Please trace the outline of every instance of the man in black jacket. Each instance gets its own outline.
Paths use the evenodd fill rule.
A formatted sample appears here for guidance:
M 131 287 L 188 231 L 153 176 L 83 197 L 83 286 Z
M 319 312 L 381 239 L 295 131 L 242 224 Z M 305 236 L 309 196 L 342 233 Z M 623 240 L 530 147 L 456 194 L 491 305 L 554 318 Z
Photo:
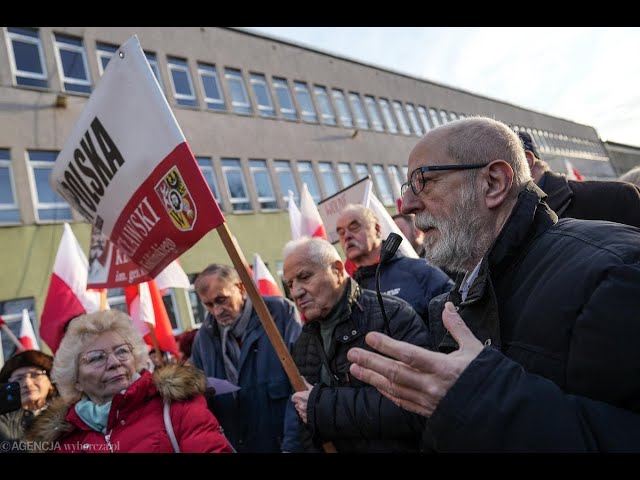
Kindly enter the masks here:
M 438 451 L 640 451 L 640 323 L 637 316 L 640 293 L 640 229 L 612 222 L 559 219 L 543 200 L 544 193 L 532 182 L 519 138 L 506 124 L 478 116 L 449 123 L 427 133 L 409 155 L 409 182 L 403 186 L 403 212 L 416 214 L 416 224 L 425 231 L 427 256 L 437 265 L 460 271 L 453 291 L 430 302 L 431 351 L 393 340 L 379 333 L 368 334 L 366 342 L 385 356 L 359 349 L 349 351 L 352 375 L 375 386 L 394 403 L 426 417 L 425 439 Z
M 301 421 L 301 439 L 306 451 L 317 451 L 323 442 L 331 441 L 339 452 L 415 452 L 419 450 L 422 428 L 422 417 L 401 409 L 385 398 L 374 388 L 361 382 L 349 374 L 348 349 L 355 346 L 365 348 L 364 337 L 370 331 L 386 331 L 386 323 L 374 292 L 360 288 L 357 283 L 347 276 L 341 259 L 334 247 L 326 241 L 318 238 L 304 238 L 287 243 L 284 252 L 284 279 L 298 308 L 307 321 L 293 349 L 293 357 L 302 375 L 310 384 L 308 390 L 293 394 L 292 399 Z M 426 327 L 414 310 L 405 301 L 383 294 L 384 307 L 391 337 L 424 347 L 428 343 Z M 298 419 L 288 415 L 287 422 L 298 423 Z
M 580 181 L 570 180 L 564 175 L 552 172 L 547 163 L 542 160 L 531 137 L 528 133 L 520 131 L 518 135 L 522 142 L 533 179 L 536 183 L 547 195 L 545 201 L 560 218 L 570 217 L 591 220 L 605 220 L 640 227 L 640 188 L 630 183 L 618 181 Z

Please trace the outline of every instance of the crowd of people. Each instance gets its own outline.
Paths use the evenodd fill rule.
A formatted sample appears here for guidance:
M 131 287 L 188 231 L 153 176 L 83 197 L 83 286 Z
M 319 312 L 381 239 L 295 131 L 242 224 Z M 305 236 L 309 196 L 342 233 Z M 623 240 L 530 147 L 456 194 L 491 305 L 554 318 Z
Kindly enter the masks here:
M 264 296 L 264 303 L 305 384 L 296 390 L 235 268 L 212 263 L 199 274 L 193 286 L 207 312 L 200 328 L 178 336 L 179 359 L 148 348 L 126 314 L 113 310 L 73 318 L 54 358 L 35 350 L 19 353 L 8 360 L 0 372 L 0 382 L 19 383 L 23 407 L 0 416 L 0 441 L 30 441 L 58 452 L 134 452 L 263 453 L 327 451 L 327 445 L 341 453 L 428 452 L 640 452 L 640 348 L 640 323 L 636 323 L 640 286 L 640 169 L 634 169 L 619 181 L 573 181 L 550 170 L 529 135 L 487 117 L 467 117 L 430 130 L 410 152 L 407 182 L 402 185 L 401 211 L 393 219 L 414 248 L 417 259 L 395 253 L 385 258 L 381 223 L 372 210 L 360 205 L 346 205 L 335 224 L 342 254 L 326 239 L 302 237 L 284 245 L 283 282 L 289 298 Z M 344 263 L 349 260 L 355 269 L 349 276 Z

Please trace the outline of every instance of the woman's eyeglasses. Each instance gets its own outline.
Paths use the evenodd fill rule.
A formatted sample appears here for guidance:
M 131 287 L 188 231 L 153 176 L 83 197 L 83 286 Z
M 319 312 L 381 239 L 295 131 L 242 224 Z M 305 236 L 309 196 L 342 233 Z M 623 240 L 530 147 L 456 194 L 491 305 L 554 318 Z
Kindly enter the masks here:
M 84 363 L 92 367 L 101 367 L 105 365 L 109 356 L 113 353 L 116 358 L 120 361 L 125 361 L 130 359 L 133 354 L 133 348 L 130 344 L 126 343 L 125 344 L 119 345 L 110 350 L 92 350 L 85 353 L 81 358 Z

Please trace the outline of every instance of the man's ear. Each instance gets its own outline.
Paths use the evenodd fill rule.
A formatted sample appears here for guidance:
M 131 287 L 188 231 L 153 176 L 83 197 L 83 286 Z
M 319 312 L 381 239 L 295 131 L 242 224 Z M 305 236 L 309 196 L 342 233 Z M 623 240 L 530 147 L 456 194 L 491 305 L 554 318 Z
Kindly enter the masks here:
M 376 237 L 379 238 L 381 238 L 382 234 L 381 229 L 381 225 L 378 223 L 376 223 L 375 226 Z
M 344 264 L 341 260 L 335 260 L 331 265 L 332 269 L 335 270 L 340 280 L 341 280 L 345 277 L 346 272 Z
M 505 160 L 495 160 L 486 167 L 486 171 L 483 177 L 485 182 L 483 186 L 484 200 L 487 208 L 492 209 L 496 208 L 502 205 L 509 196 L 513 182 L 514 173 L 510 165 Z
M 245 298 L 246 288 L 242 282 L 235 283 L 238 287 L 240 291 L 243 296 Z
M 536 158 L 532 152 L 528 150 L 525 150 L 525 154 L 526 158 L 530 171 L 531 172 L 533 172 L 533 168 L 535 163 Z

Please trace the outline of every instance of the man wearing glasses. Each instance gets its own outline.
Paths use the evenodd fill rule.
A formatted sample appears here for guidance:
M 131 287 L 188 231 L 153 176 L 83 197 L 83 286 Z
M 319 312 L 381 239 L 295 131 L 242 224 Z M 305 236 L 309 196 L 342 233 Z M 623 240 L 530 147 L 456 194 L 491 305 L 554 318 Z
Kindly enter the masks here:
M 22 407 L 17 410 L 0 415 L 0 440 L 5 441 L 12 440 L 20 440 L 24 438 L 24 431 L 32 423 L 34 418 L 48 406 L 49 402 L 57 393 L 49 377 L 53 361 L 52 357 L 36 350 L 28 350 L 16 354 L 7 361 L 0 372 L 0 383 L 8 383 L 17 382 L 20 386 L 20 396 Z
M 271 453 L 299 450 L 298 430 L 284 432 L 286 408 L 294 408 L 288 399 L 294 390 L 249 298 L 236 270 L 228 265 L 212 264 L 203 270 L 195 281 L 194 288 L 208 314 L 193 342 L 191 361 L 194 366 L 204 371 L 207 376 L 226 380 L 239 387 L 239 390 L 215 396 L 211 403 L 212 410 L 224 429 L 229 440 L 239 453 Z M 265 296 L 264 301 L 285 343 L 290 349 L 302 330 L 294 304 L 283 297 Z
M 403 186 L 402 213 L 416 213 L 416 225 L 424 231 L 427 256 L 434 264 L 459 272 L 454 290 L 430 302 L 431 351 L 375 333 L 367 334 L 367 344 L 382 354 L 353 348 L 348 355 L 353 376 L 372 385 L 398 405 L 425 417 L 430 446 L 438 451 L 640 451 L 640 324 L 637 320 L 640 291 L 640 230 L 622 224 L 566 218 L 560 220 L 543 200 L 544 194 L 532 181 L 520 138 L 505 124 L 488 118 L 476 117 L 452 122 L 428 132 L 409 155 L 409 182 Z

